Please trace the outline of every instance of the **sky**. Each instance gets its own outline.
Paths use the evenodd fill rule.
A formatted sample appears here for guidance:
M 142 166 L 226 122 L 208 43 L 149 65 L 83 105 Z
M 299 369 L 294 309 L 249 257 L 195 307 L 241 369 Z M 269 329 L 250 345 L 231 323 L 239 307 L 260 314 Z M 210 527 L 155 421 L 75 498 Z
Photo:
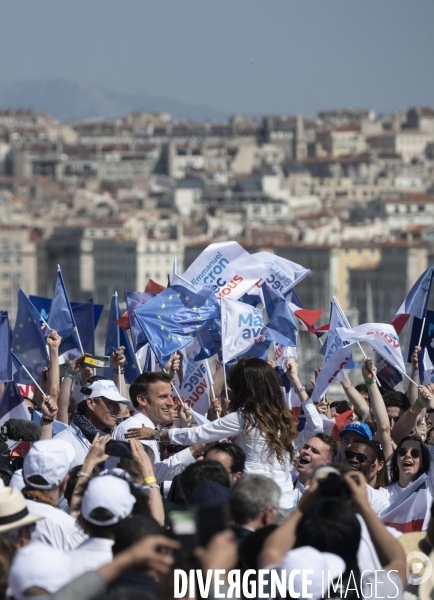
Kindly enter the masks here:
M 318 110 L 356 106 L 386 113 L 416 105 L 434 105 L 434 0 L 263 0 L 151 0 L 76 0 L 69 2 L 54 0 L 22 0 L 2 3 L 0 22 L 0 83 L 60 77 L 81 82 L 90 82 L 115 91 L 142 92 L 226 111 L 254 115 L 284 113 L 314 116 Z

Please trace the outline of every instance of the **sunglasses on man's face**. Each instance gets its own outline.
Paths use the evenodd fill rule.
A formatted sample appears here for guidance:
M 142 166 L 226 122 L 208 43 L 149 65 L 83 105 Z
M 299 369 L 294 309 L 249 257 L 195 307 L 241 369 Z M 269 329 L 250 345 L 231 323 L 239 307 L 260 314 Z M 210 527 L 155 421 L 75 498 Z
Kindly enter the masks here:
M 356 458 L 356 459 L 359 463 L 363 463 L 368 461 L 372 462 L 365 453 L 356 452 L 352 450 L 346 450 L 345 453 L 345 457 L 349 459 L 351 459 Z
M 412 458 L 419 458 L 421 453 L 419 449 L 413 448 L 408 448 L 402 447 L 397 450 L 399 456 L 402 457 L 406 456 L 409 451 L 410 453 Z

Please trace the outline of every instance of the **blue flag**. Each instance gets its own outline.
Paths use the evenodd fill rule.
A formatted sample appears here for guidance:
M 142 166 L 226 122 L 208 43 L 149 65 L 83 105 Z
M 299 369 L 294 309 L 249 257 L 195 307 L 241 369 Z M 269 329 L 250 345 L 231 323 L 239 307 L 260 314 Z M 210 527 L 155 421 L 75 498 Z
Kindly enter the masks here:
M 298 333 L 296 324 L 292 312 L 284 301 L 276 304 L 267 327 L 269 337 L 273 340 L 285 346 L 291 346 L 295 347 L 297 344 L 297 337 Z
M 130 384 L 135 380 L 140 373 L 140 366 L 137 361 L 132 347 L 130 339 L 127 332 L 120 328 L 119 329 L 120 345 L 125 347 L 124 355 L 125 354 L 126 361 L 124 366 L 125 370 L 124 376 L 127 383 Z
M 17 316 L 12 337 L 12 349 L 20 360 L 36 380 L 39 381 L 40 373 L 43 367 L 48 365 L 48 357 L 45 343 L 34 308 L 22 290 L 18 291 L 18 303 Z M 19 368 L 14 375 L 14 380 L 19 383 L 34 385 L 32 379 L 27 375 L 23 369 Z
M 18 388 L 14 381 L 8 381 L 6 384 L 0 400 L 0 425 L 2 425 L 11 418 L 15 418 L 27 420 L 30 420 L 30 414 Z
M 0 311 L 0 382 L 11 381 L 12 379 L 12 370 L 11 347 L 11 331 L 7 311 Z
M 63 279 L 62 272 L 58 267 L 58 271 L 55 289 L 50 309 L 48 324 L 50 328 L 56 330 L 58 334 L 63 338 L 59 348 L 59 355 L 73 348 L 80 348 L 80 344 L 77 335 L 77 330 L 75 321 Z
M 83 348 L 83 352 L 93 354 L 95 353 L 94 334 L 94 311 L 93 300 L 88 301 L 88 302 L 72 306 L 72 310 Z
M 125 296 L 129 320 L 130 326 L 130 330 L 135 353 L 147 343 L 147 339 L 140 326 L 134 313 L 134 312 L 138 307 L 152 299 L 156 294 L 141 292 L 125 292 Z
M 48 298 L 38 296 L 30 295 L 29 299 L 40 316 L 46 321 L 47 321 L 49 317 L 52 300 Z M 88 302 L 91 302 L 93 306 L 93 324 L 95 330 L 100 320 L 104 305 L 100 304 L 94 304 L 92 297 Z M 78 306 L 81 306 L 82 303 L 70 302 L 72 309 Z M 81 335 L 80 327 L 79 327 L 77 322 L 77 326 Z M 74 317 L 75 318 L 75 314 L 73 309 Z
M 117 352 L 120 345 L 119 326 L 114 322 L 119 319 L 120 314 L 118 302 L 118 297 L 117 293 L 112 295 L 111 300 L 108 318 L 106 334 L 105 349 L 105 355 L 110 356 L 113 352 Z
M 191 340 L 210 320 L 219 317 L 220 309 L 211 285 L 204 286 L 200 288 L 192 285 L 188 287 L 175 285 L 168 288 L 135 310 L 136 317 L 158 360 L 162 365 L 166 364 L 172 354 L 186 346 Z

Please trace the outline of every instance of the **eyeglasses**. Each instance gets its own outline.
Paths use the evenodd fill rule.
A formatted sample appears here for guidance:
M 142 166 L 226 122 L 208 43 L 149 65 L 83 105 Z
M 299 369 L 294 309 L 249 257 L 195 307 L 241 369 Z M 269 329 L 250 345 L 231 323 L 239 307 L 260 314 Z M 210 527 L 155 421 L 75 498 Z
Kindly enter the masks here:
M 373 462 L 373 461 L 369 459 L 367 455 L 363 453 L 359 453 L 352 450 L 346 450 L 345 453 L 345 457 L 349 459 L 357 458 L 355 459 L 360 463 L 369 462 Z
M 400 447 L 397 452 L 400 457 L 402 457 L 406 456 L 409 451 L 410 453 L 412 458 L 416 458 L 415 459 L 420 457 L 421 451 L 418 449 L 414 448 L 410 448 Z

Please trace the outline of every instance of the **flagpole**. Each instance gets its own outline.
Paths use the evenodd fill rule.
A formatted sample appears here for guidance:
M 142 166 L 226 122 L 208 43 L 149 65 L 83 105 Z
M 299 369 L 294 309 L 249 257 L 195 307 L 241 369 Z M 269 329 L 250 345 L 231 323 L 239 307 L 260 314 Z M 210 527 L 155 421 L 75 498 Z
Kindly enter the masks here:
M 81 353 L 84 354 L 84 352 L 82 344 L 78 330 L 75 320 L 70 302 L 66 290 L 63 279 L 62 271 L 59 264 L 58 265 L 58 273 L 60 274 L 60 278 L 61 282 L 65 295 L 66 298 L 68 302 L 68 306 L 70 314 L 74 327 L 74 331 L 76 334 L 79 344 Z
M 35 385 L 39 390 L 45 399 L 47 396 L 42 389 L 28 370 L 18 357 L 17 357 L 13 351 L 11 351 L 11 353 L 14 358 L 21 366 L 34 383 Z
M 221 327 L 222 349 L 222 362 L 223 368 L 224 382 L 226 402 L 229 403 L 227 386 L 226 373 L 226 367 L 224 358 L 225 354 L 225 341 L 223 338 L 223 334 L 225 323 L 225 316 L 224 302 L 224 298 L 222 294 L 221 299 Z
M 208 362 L 208 361 L 209 360 L 205 359 L 206 368 L 210 385 L 213 401 L 214 400 L 216 399 L 212 376 Z M 219 417 L 220 419 L 220 411 L 215 411 L 218 419 Z
M 182 405 L 184 402 L 179 393 L 175 385 L 171 379 L 171 386 L 173 390 L 176 394 L 178 398 Z M 164 368 L 163 367 L 163 371 L 167 374 L 169 375 L 168 371 Z
M 120 316 L 120 314 L 118 302 L 118 294 L 116 290 L 114 294 L 116 298 L 116 319 L 118 320 Z M 122 396 L 121 374 L 121 367 L 122 366 L 118 365 L 118 374 L 119 388 L 119 392 Z M 120 347 L 120 338 L 119 325 L 115 325 L 117 326 L 117 351 L 115 352 L 118 352 Z
M 365 359 L 365 360 L 368 358 L 361 345 L 360 342 L 357 342 L 357 344 L 361 352 Z M 374 374 L 374 378 L 376 382 L 378 387 L 381 387 L 380 381 L 379 380 L 376 374 L 377 373 L 372 373 Z
M 424 329 L 426 320 L 426 316 L 428 308 L 429 300 L 430 296 L 434 270 L 432 271 L 431 272 L 430 283 L 428 292 L 426 300 L 423 315 L 424 313 L 420 335 L 418 343 L 419 348 L 421 345 L 423 334 Z
M 406 372 L 402 371 L 401 374 L 409 380 L 409 382 L 410 382 L 419 389 L 419 384 L 414 381 L 413 380 L 410 376 L 408 376 Z

